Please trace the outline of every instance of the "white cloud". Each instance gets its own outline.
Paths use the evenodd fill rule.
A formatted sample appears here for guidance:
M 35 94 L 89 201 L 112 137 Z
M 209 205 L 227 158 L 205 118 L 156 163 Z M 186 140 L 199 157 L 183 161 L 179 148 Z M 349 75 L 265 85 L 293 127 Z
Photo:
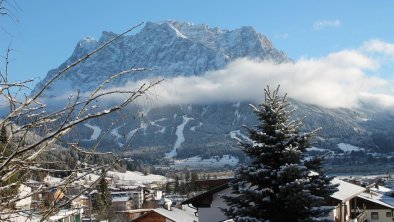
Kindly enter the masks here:
M 382 40 L 372 40 L 363 44 L 362 49 L 367 51 L 369 52 L 380 53 L 390 57 L 390 58 L 394 59 L 394 44 L 381 41 Z
M 277 64 L 273 62 L 264 62 L 247 59 L 240 59 L 230 63 L 223 70 L 211 71 L 199 76 L 195 76 L 166 78 L 164 82 L 149 91 L 148 97 L 142 97 L 141 102 L 156 106 L 171 104 L 206 104 L 210 103 L 246 101 L 260 103 L 264 97 L 264 88 L 268 85 L 275 87 L 280 84 L 282 93 L 287 92 L 289 97 L 306 103 L 319 105 L 324 107 L 333 108 L 343 107 L 348 108 L 355 108 L 365 104 L 374 105 L 387 109 L 394 108 L 394 98 L 393 83 L 380 77 L 370 74 L 379 72 L 381 63 L 361 49 L 355 50 L 343 50 L 318 58 L 303 58 L 291 63 Z M 149 79 L 143 81 L 126 83 L 124 88 L 128 90 L 139 87 L 142 83 L 154 81 Z
M 383 79 L 366 74 L 371 70 L 376 71 L 379 67 L 376 61 L 364 55 L 358 51 L 346 50 L 334 53 L 321 58 L 301 59 L 293 63 L 278 64 L 270 62 L 262 62 L 245 59 L 240 59 L 229 64 L 225 69 L 221 70 L 208 72 L 201 76 L 181 77 L 168 78 L 159 86 L 152 89 L 151 96 L 153 105 L 228 102 L 246 101 L 261 102 L 264 97 L 263 90 L 267 85 L 274 87 L 280 84 L 283 92 L 287 92 L 290 97 L 305 102 L 331 108 L 345 107 L 354 108 L 365 102 L 373 102 L 385 108 L 394 107 L 394 97 L 384 92 L 386 88 L 390 88 L 390 83 Z M 129 82 L 125 87 L 136 87 L 143 82 Z
M 334 19 L 336 20 L 321 20 L 317 21 L 313 24 L 313 28 L 316 30 L 318 30 L 326 28 L 336 28 L 341 26 L 341 21 L 338 19 Z

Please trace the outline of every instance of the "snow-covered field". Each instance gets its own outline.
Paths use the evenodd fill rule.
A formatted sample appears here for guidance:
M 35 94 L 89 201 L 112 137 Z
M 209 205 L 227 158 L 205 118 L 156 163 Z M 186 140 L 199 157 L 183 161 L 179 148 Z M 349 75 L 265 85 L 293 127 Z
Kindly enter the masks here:
M 306 148 L 307 151 L 314 151 L 321 152 L 325 152 L 330 151 L 325 149 L 314 147 L 309 147 L 311 148 Z
M 240 160 L 236 157 L 229 155 L 224 155 L 222 156 L 224 157 L 220 158 L 218 156 L 212 157 L 209 159 L 203 159 L 199 156 L 195 156 L 190 158 L 180 160 L 176 160 L 174 161 L 174 165 L 171 167 L 178 168 L 219 168 L 224 167 L 228 165 L 230 166 L 234 166 L 238 164 Z
M 364 148 L 362 148 L 348 144 L 344 143 L 340 143 L 336 146 L 338 146 L 338 148 L 342 150 L 346 153 L 350 153 L 352 151 L 365 151 Z
M 168 179 L 167 177 L 159 175 L 152 174 L 144 175 L 143 173 L 135 171 L 127 171 L 124 173 L 112 171 L 108 171 L 107 175 L 109 176 L 107 177 L 115 178 L 124 181 L 132 181 L 141 184 L 146 184 L 154 182 L 160 182 L 162 183 L 167 181 Z
M 151 174 L 144 175 L 143 173 L 135 171 L 127 171 L 123 173 L 121 172 L 112 171 L 108 171 L 107 173 L 107 177 L 114 179 L 114 181 L 122 181 L 122 184 L 136 185 L 141 184 L 147 184 L 155 182 L 163 183 L 167 181 L 168 179 L 167 177 L 159 175 Z M 76 182 L 82 184 L 86 183 L 88 184 L 94 181 L 99 179 L 99 175 L 97 174 L 92 173 L 86 175 L 78 182 Z M 45 180 L 53 183 L 58 183 L 62 181 L 62 179 L 60 178 L 48 177 L 49 178 Z M 79 177 L 83 176 L 81 173 L 77 173 Z

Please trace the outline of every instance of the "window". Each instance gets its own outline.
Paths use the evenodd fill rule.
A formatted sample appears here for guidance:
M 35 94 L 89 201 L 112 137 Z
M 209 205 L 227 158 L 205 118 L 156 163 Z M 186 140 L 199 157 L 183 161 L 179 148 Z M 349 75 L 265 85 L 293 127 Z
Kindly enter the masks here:
M 391 219 L 392 215 L 391 212 L 386 212 L 386 217 L 390 217 Z
M 374 220 L 378 220 L 379 219 L 379 215 L 378 212 L 371 212 L 371 219 Z

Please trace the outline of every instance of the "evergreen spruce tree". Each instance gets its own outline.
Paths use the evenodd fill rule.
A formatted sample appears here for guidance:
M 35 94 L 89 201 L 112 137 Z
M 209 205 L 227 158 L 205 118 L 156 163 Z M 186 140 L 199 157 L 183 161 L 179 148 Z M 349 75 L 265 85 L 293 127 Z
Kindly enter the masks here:
M 237 169 L 235 180 L 229 184 L 233 193 L 223 196 L 229 208 L 223 210 L 227 216 L 237 222 L 245 221 L 249 222 L 266 221 L 275 222 L 320 221 L 330 211 L 319 207 L 325 205 L 325 201 L 337 188 L 329 182 L 333 179 L 325 175 L 321 167 L 322 158 L 317 158 L 307 161 L 303 157 L 309 142 L 316 131 L 305 133 L 300 133 L 301 121 L 292 121 L 290 115 L 295 110 L 289 110 L 289 105 L 285 96 L 282 98 L 278 96 L 279 87 L 271 93 L 268 86 L 265 90 L 265 102 L 257 108 L 252 106 L 260 122 L 255 128 L 247 128 L 250 141 L 239 141 L 243 150 L 251 159 L 251 164 L 247 166 L 242 166 Z
M 20 184 L 24 179 L 25 178 L 21 177 L 21 173 L 16 173 L 8 179 L 4 181 L 0 180 L 0 187 L 4 187 L 5 188 L 0 190 L 0 204 L 3 205 L 7 205 L 11 208 L 14 208 L 14 204 L 9 205 L 7 204 L 9 200 L 13 198 L 17 195 L 18 195 L 18 191 L 20 186 Z M 2 162 L 13 153 L 14 148 L 14 144 L 8 142 L 7 139 L 8 141 L 7 131 L 5 125 L 3 125 L 0 130 L 0 165 L 4 163 Z M 0 172 L 0 177 L 5 175 L 3 172 Z M 11 167 L 13 167 L 13 164 L 10 164 Z
M 98 219 L 102 220 L 106 220 L 111 218 L 112 212 L 112 197 L 109 189 L 109 185 L 107 180 L 106 179 L 106 174 L 103 174 L 103 175 L 99 182 L 97 186 L 98 195 L 95 202 L 95 210 L 97 211 L 98 215 Z

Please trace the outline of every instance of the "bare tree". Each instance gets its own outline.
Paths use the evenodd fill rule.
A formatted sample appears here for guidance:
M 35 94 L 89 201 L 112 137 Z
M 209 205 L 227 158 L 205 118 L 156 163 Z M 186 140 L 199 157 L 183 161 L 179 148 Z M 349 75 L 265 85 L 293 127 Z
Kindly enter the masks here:
M 9 80 L 10 49 L 7 49 L 4 59 L 4 66 L 0 68 L 0 109 L 7 108 L 7 113 L 0 121 L 3 138 L 0 142 L 0 220 L 8 220 L 12 221 L 14 216 L 23 213 L 29 215 L 35 214 L 39 215 L 39 220 L 44 221 L 52 215 L 69 204 L 74 199 L 78 197 L 78 195 L 66 201 L 60 201 L 60 195 L 54 196 L 47 208 L 39 204 L 34 208 L 27 211 L 19 210 L 14 207 L 17 202 L 45 192 L 54 187 L 40 186 L 26 194 L 11 192 L 34 174 L 41 172 L 63 172 L 67 175 L 55 188 L 61 191 L 66 189 L 69 185 L 93 172 L 98 172 L 102 176 L 115 164 L 121 160 L 121 156 L 111 153 L 96 152 L 97 145 L 88 150 L 80 148 L 77 144 L 66 144 L 66 149 L 70 149 L 84 157 L 83 161 L 77 161 L 73 169 L 53 169 L 44 166 L 49 163 L 44 161 L 39 157 L 61 144 L 65 144 L 62 138 L 78 125 L 92 119 L 101 117 L 118 111 L 132 103 L 138 98 L 145 95 L 149 89 L 162 81 L 158 80 L 141 85 L 135 89 L 108 89 L 108 85 L 112 80 L 131 73 L 144 71 L 144 68 L 132 68 L 114 74 L 88 95 L 77 94 L 69 97 L 66 106 L 51 111 L 41 99 L 46 91 L 52 86 L 54 82 L 65 75 L 70 75 L 69 71 L 94 55 L 113 42 L 141 25 L 141 23 L 108 41 L 96 49 L 71 64 L 56 74 L 48 81 L 43 84 L 42 88 L 33 95 L 26 95 L 32 80 L 13 82 Z M 90 157 L 100 155 L 114 155 L 111 163 L 99 166 L 85 164 Z M 108 107 L 102 108 L 96 106 L 96 101 L 113 95 L 122 95 L 124 100 Z M 91 189 L 100 178 L 97 178 L 81 191 L 79 195 Z M 8 13 L 3 8 L 5 0 L 0 0 L 0 13 Z

